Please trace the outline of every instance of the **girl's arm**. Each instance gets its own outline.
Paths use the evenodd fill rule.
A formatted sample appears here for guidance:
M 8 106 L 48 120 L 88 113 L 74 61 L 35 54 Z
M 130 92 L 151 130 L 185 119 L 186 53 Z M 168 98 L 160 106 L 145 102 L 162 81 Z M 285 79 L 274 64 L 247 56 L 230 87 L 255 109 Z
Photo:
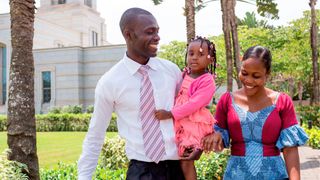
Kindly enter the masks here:
M 300 164 L 299 160 L 298 147 L 294 146 L 296 147 L 286 147 L 283 149 L 283 153 L 286 165 L 287 170 L 289 177 L 290 180 L 300 180 Z
M 201 108 L 204 107 L 210 103 L 214 94 L 215 88 L 213 77 L 211 75 L 207 75 L 200 78 L 198 83 L 196 89 L 186 102 L 182 105 L 176 106 L 171 110 L 172 115 L 176 120 L 181 119 L 192 114 L 193 113 L 197 111 Z
M 163 120 L 172 118 L 173 116 L 171 112 L 171 111 L 162 110 L 162 109 L 160 110 L 156 110 L 155 113 L 155 117 L 159 120 Z

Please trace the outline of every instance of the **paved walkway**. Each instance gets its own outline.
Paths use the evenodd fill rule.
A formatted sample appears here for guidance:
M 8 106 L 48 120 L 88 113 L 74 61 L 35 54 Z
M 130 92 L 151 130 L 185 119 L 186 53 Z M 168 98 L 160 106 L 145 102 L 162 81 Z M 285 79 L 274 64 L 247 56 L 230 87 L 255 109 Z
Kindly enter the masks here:
M 301 146 L 303 147 L 299 147 L 300 164 L 301 172 L 301 180 L 320 180 L 320 150 L 313 149 L 307 146 Z

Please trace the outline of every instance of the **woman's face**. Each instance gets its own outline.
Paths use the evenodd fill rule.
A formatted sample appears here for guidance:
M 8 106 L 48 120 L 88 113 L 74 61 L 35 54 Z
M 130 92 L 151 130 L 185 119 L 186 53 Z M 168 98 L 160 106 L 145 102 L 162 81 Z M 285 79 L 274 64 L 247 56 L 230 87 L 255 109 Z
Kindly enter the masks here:
M 253 59 L 255 58 L 250 58 L 248 59 L 243 61 L 241 67 L 240 73 L 239 74 L 239 78 L 242 84 L 243 84 L 243 88 L 247 96 L 251 96 L 255 95 L 261 91 L 263 90 L 269 74 L 266 69 L 264 64 L 261 60 Z

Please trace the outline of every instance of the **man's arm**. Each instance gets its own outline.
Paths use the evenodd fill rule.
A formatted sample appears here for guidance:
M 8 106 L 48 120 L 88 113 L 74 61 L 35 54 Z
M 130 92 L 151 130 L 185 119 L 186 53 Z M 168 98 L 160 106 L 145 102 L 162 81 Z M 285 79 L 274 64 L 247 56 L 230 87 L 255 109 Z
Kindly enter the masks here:
M 110 122 L 111 117 L 113 110 L 113 102 L 107 96 L 108 91 L 102 86 L 100 80 L 95 91 L 95 98 L 94 111 L 91 118 L 89 128 L 83 143 L 83 149 L 82 153 L 78 162 L 78 180 L 92 180 L 92 175 L 96 168 L 101 149 L 104 142 L 106 130 Z

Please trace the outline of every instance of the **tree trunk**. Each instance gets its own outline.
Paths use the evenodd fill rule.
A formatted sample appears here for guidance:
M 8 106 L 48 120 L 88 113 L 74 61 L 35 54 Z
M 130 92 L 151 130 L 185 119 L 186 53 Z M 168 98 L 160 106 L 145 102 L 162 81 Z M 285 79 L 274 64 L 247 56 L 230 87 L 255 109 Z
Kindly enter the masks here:
M 241 89 L 242 85 L 239 79 L 239 75 L 241 66 L 240 61 L 240 50 L 238 38 L 237 27 L 237 21 L 235 13 L 235 10 L 236 0 L 229 0 L 231 3 L 230 16 L 230 20 L 232 35 L 233 50 L 234 60 L 234 66 L 236 70 L 236 74 L 235 78 L 239 89 L 240 87 Z
M 311 100 L 311 104 L 314 104 L 319 105 L 320 103 L 319 75 L 318 60 L 317 40 L 318 31 L 316 15 L 315 7 L 316 3 L 316 0 L 310 0 L 310 2 L 309 4 L 311 8 L 311 21 L 310 38 L 312 53 L 313 74 L 313 97 Z
M 230 13 L 229 13 L 231 5 L 231 2 L 228 0 L 221 0 L 222 19 L 223 24 L 223 28 L 225 44 L 226 55 L 227 73 L 227 90 L 231 92 L 233 83 L 232 84 L 233 78 L 233 69 L 232 56 L 231 37 L 230 16 L 229 18 Z
M 289 86 L 289 95 L 292 99 L 294 95 L 294 80 L 291 76 L 288 80 Z
M 195 0 L 185 0 L 185 12 L 186 20 L 187 38 L 187 42 L 189 43 L 191 39 L 195 38 Z
M 23 172 L 28 175 L 30 179 L 37 180 L 39 179 L 39 175 L 38 160 L 36 146 L 36 130 L 35 121 L 34 98 L 34 63 L 32 50 L 33 48 L 34 24 L 35 2 L 34 0 L 10 0 L 11 30 L 12 55 L 10 68 L 9 83 L 8 112 L 8 145 L 12 152 L 9 155 L 9 160 L 14 160 L 26 164 L 28 167 L 28 172 Z
M 298 84 L 298 91 L 299 103 L 300 107 L 302 105 L 303 93 L 303 86 L 301 81 L 299 81 Z

